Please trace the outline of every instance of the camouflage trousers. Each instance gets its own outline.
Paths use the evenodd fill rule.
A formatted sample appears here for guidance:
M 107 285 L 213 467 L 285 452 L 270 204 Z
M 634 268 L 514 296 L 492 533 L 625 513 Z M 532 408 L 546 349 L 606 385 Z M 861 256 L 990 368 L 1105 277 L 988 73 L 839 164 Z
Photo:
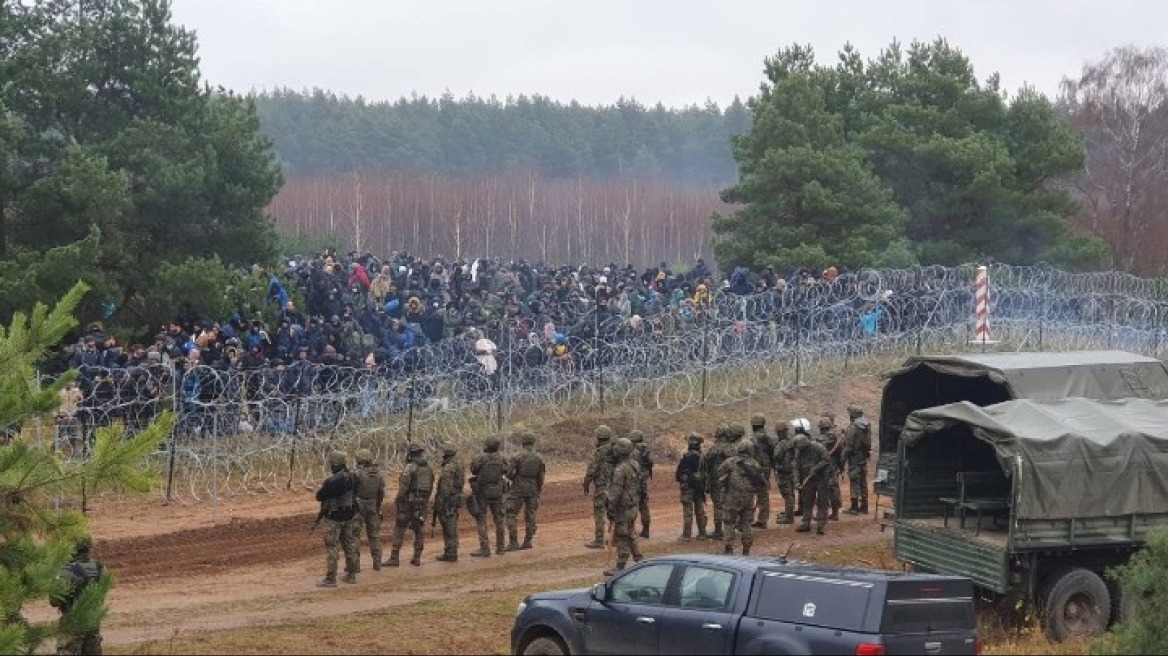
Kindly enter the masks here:
M 756 492 L 754 501 L 757 508 L 757 513 L 755 521 L 765 526 L 769 522 L 770 516 L 771 469 L 763 469 L 764 483 L 763 489 Z
M 442 533 L 444 546 L 444 554 L 448 556 L 457 556 L 459 544 L 458 524 L 459 510 L 456 506 L 439 515 L 439 521 Z
M 404 542 L 406 532 L 410 529 L 414 534 L 413 548 L 415 552 L 420 554 L 424 547 L 424 528 L 427 505 L 426 501 L 414 502 L 407 502 L 396 504 L 395 511 L 395 519 L 392 540 L 392 548 L 395 553 L 400 550 Z
M 642 528 L 647 528 L 650 523 L 649 492 L 648 494 L 648 478 L 642 478 L 640 482 L 640 490 L 639 515 Z
M 502 499 L 487 499 L 479 497 L 480 514 L 476 518 L 476 528 L 480 546 L 485 546 L 489 550 L 490 542 L 488 536 L 488 513 L 495 527 L 496 545 L 496 550 L 501 553 L 504 549 L 505 530 L 505 516 L 504 503 Z
M 722 526 L 724 519 L 724 493 L 720 491 L 710 491 L 709 496 L 711 503 L 712 513 L 714 520 L 716 533 L 722 532 Z
M 368 542 L 372 558 L 374 563 L 380 563 L 382 559 L 381 524 L 382 519 L 380 509 L 374 507 L 374 501 L 359 501 L 359 511 L 355 520 L 356 524 L 356 534 L 359 541 L 363 531 Z
M 102 639 L 99 631 L 77 633 L 79 634 L 63 633 L 58 637 L 56 654 L 61 655 L 102 655 Z
M 533 539 L 537 528 L 536 515 L 539 503 L 539 497 L 534 495 L 526 495 L 520 496 L 514 495 L 507 498 L 506 506 L 506 523 L 509 536 L 512 541 L 517 541 L 518 525 L 518 516 L 521 509 L 523 510 L 525 529 L 525 540 Z
M 775 476 L 779 493 L 783 501 L 784 507 L 784 516 L 793 518 L 796 507 L 795 500 L 795 483 L 792 476 L 788 474 L 779 474 Z
M 593 515 L 595 527 L 595 541 L 598 543 L 603 543 L 605 539 L 606 526 L 607 522 L 607 493 L 606 488 L 594 488 L 592 500 L 593 504 Z
M 326 550 L 326 578 L 335 579 L 337 572 L 341 553 L 343 550 L 345 561 L 345 573 L 356 574 L 360 568 L 360 555 L 358 535 L 358 522 L 356 518 L 346 521 L 324 520 L 324 542 Z
M 831 489 L 830 482 L 822 474 L 814 478 L 803 487 L 801 495 L 802 509 L 802 525 L 811 526 L 812 512 L 815 511 L 815 518 L 818 529 L 826 528 L 828 512 L 831 501 Z
M 705 495 L 695 490 L 683 487 L 680 491 L 680 500 L 683 516 L 683 524 L 682 537 L 692 537 L 693 523 L 696 516 L 699 536 L 706 533 L 707 519 L 705 504 Z
M 753 496 L 745 500 L 740 499 L 730 500 L 723 508 L 724 545 L 729 548 L 733 547 L 737 533 L 741 532 L 741 541 L 744 549 L 750 547 L 753 542 L 752 529 L 751 524 L 754 518 Z
M 635 561 L 641 560 L 643 556 L 637 544 L 637 534 L 635 530 L 635 523 L 637 515 L 632 508 L 618 513 L 613 518 L 613 544 L 616 550 L 616 569 L 623 569 L 631 555 Z
M 848 468 L 850 495 L 851 500 L 855 501 L 863 505 L 867 505 L 868 495 L 867 468 L 866 465 L 855 465 Z
M 842 506 L 842 492 L 839 475 L 833 475 L 828 479 L 830 509 L 833 514 L 838 512 Z

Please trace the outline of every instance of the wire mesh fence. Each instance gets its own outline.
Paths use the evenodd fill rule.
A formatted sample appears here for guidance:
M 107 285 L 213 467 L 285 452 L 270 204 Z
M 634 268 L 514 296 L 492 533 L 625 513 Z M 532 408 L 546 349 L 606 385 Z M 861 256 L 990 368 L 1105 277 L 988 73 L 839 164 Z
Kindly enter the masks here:
M 716 293 L 708 301 L 674 304 L 635 317 L 580 308 L 558 315 L 577 317 L 574 324 L 553 327 L 564 339 L 556 341 L 537 317 L 513 316 L 479 328 L 495 347 L 483 353 L 472 339 L 453 338 L 406 351 L 384 365 L 356 368 L 301 361 L 273 368 L 250 370 L 198 366 L 185 370 L 162 364 L 122 369 L 82 369 L 76 407 L 34 427 L 40 439 L 49 439 L 66 458 L 84 458 L 96 428 L 117 423 L 134 432 L 168 409 L 178 416 L 176 428 L 154 457 L 161 472 L 159 494 L 170 500 L 194 504 L 226 495 L 258 494 L 316 486 L 323 475 L 323 456 L 329 449 L 369 448 L 386 466 L 399 460 L 407 439 L 434 446 L 506 431 L 518 415 L 563 419 L 587 413 L 621 412 L 677 414 L 701 406 L 721 406 L 843 377 L 876 374 L 912 354 L 945 352 L 1116 349 L 1163 357 L 1168 316 L 1168 284 L 1117 273 L 1073 274 L 1042 267 L 992 266 L 990 300 L 992 342 L 973 343 L 973 265 L 953 268 L 929 267 L 906 270 L 863 270 L 843 280 L 802 285 L 750 296 Z

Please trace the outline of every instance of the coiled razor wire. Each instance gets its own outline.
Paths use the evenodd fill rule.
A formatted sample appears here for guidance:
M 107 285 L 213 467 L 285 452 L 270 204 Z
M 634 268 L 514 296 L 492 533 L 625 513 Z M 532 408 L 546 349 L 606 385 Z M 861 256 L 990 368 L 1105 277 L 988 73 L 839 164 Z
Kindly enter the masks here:
M 1161 357 L 1164 350 L 1168 284 L 1119 273 L 1074 274 L 1043 267 L 991 266 L 991 343 L 972 343 L 974 265 L 893 270 L 866 269 L 838 279 L 745 297 L 719 291 L 708 303 L 664 308 L 639 322 L 574 306 L 548 315 L 577 319 L 553 329 L 566 336 L 566 354 L 556 353 L 531 318 L 508 318 L 480 328 L 498 345 L 496 373 L 488 375 L 469 342 L 458 337 L 411 350 L 385 365 L 367 369 L 297 362 L 281 369 L 228 370 L 199 366 L 180 377 L 167 365 L 83 372 L 86 392 L 76 414 L 48 427 L 55 445 L 65 457 L 82 458 L 96 428 L 120 422 L 132 433 L 166 409 L 179 417 L 173 435 L 159 447 L 160 493 L 170 500 L 196 503 L 210 498 L 316 487 L 324 473 L 324 456 L 329 450 L 367 448 L 384 464 L 399 463 L 407 438 L 431 448 L 502 432 L 517 418 L 536 416 L 559 420 L 599 411 L 677 414 L 703 405 L 722 406 L 847 376 L 875 375 L 913 354 L 934 352 L 1117 349 Z

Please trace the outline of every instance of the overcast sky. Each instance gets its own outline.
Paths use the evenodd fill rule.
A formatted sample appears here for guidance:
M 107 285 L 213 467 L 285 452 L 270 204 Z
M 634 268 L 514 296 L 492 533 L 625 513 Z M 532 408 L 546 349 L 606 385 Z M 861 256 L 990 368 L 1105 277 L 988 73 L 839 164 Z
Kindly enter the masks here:
M 1122 44 L 1165 45 L 1168 40 L 1168 2 L 1155 0 L 757 0 L 402 0 L 173 0 L 175 20 L 197 32 L 205 80 L 243 92 L 284 86 L 298 89 L 318 87 L 371 99 L 395 99 L 413 92 L 434 96 L 448 90 L 456 96 L 538 94 L 590 104 L 609 104 L 621 96 L 673 106 L 704 102 L 708 97 L 724 106 L 736 93 L 744 97 L 757 93 L 764 58 L 790 43 L 811 43 L 821 61 L 830 62 L 843 44 L 850 41 L 868 58 L 895 38 L 905 42 L 943 36 L 970 56 L 981 79 L 996 70 L 1010 92 L 1027 83 L 1052 96 L 1063 76 L 1077 74 L 1083 64 Z

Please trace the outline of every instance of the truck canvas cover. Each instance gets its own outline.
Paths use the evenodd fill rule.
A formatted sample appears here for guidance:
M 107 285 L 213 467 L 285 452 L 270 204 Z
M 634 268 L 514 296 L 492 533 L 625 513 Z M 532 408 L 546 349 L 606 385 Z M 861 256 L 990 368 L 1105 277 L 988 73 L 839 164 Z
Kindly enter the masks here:
M 1019 399 L 981 407 L 965 401 L 912 412 L 900 436 L 906 449 L 922 438 L 962 425 L 968 428 L 972 436 L 989 444 L 1006 473 L 1014 469 L 1009 463 L 1017 459 L 1019 478 L 1013 515 L 1019 519 L 1060 519 L 1162 513 L 1168 508 L 1168 402 L 1133 398 L 1110 401 L 1070 398 L 1058 400 Z
M 1081 351 L 1083 352 L 974 354 L 968 355 L 926 356 L 909 359 L 902 368 L 888 375 L 892 378 L 923 366 L 948 375 L 967 377 L 988 377 L 994 382 L 1008 386 L 1013 398 L 1054 399 L 1077 397 L 1096 399 L 1115 399 L 1136 398 L 1161 399 L 1168 398 L 1168 367 L 1158 359 L 1121 351 Z

